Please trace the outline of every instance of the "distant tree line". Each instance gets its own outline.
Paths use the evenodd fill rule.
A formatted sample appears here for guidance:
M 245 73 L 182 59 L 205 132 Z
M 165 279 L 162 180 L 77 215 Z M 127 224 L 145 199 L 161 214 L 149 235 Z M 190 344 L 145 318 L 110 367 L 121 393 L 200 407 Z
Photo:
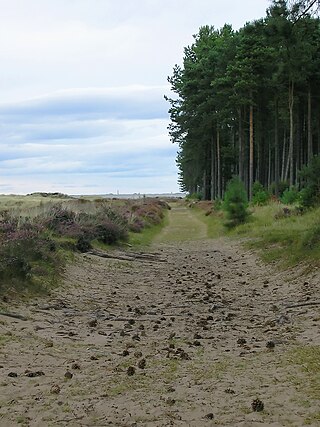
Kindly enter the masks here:
M 175 65 L 172 76 L 167 77 L 175 96 L 165 98 L 170 102 L 169 112 L 171 121 L 169 128 L 170 139 L 179 146 L 177 161 L 181 189 L 190 193 L 201 193 L 205 199 L 214 199 L 223 197 L 227 182 L 236 175 L 243 181 L 251 199 L 254 181 L 258 181 L 276 195 L 287 186 L 299 186 L 301 178 L 298 172 L 320 152 L 320 20 L 311 13 L 319 1 L 300 1 L 274 0 L 263 18 L 249 23 L 236 32 L 229 24 L 218 30 L 211 26 L 201 27 L 192 44 L 184 49 L 183 65 Z

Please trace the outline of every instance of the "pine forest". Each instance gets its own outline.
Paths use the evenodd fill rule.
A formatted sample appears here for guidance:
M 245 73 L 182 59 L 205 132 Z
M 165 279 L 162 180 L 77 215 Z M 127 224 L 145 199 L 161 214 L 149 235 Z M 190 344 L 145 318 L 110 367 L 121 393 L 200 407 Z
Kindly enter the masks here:
M 172 142 L 179 145 L 177 161 L 181 189 L 192 194 L 200 194 L 202 198 L 212 200 L 222 198 L 228 182 L 233 176 L 238 176 L 245 186 L 250 200 L 256 182 L 277 196 L 287 188 L 301 188 L 300 170 L 320 153 L 320 19 L 311 14 L 303 1 L 291 3 L 285 0 L 274 0 L 267 10 L 264 18 L 248 23 L 236 31 L 226 23 L 220 30 L 208 25 L 201 27 L 191 46 L 185 47 L 182 65 L 175 65 L 172 74 L 168 79 L 171 86 L 171 95 L 165 97 L 170 105 L 170 119 L 169 132 Z

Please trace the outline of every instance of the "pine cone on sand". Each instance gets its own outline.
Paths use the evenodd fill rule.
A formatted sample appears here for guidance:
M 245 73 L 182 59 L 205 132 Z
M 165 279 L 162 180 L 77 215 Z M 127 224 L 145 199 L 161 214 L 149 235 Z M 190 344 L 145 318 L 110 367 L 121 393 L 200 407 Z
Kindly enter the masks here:
M 255 412 L 259 412 L 263 411 L 264 407 L 264 406 L 263 402 L 259 399 L 258 398 L 254 400 L 253 401 L 251 405 L 253 411 Z

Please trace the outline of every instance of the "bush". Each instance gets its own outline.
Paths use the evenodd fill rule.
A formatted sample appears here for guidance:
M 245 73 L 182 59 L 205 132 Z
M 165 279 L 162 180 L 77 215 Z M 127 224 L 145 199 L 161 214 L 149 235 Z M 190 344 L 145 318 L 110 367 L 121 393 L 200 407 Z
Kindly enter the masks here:
M 284 191 L 280 199 L 283 204 L 293 204 L 297 202 L 298 200 L 299 195 L 298 191 L 296 187 L 292 186 Z
M 253 193 L 252 204 L 261 206 L 267 204 L 270 198 L 270 196 L 269 192 L 265 190 L 263 186 L 260 182 L 256 181 L 253 185 Z
M 311 250 L 316 248 L 320 248 L 320 223 L 315 223 L 306 233 L 303 238 L 301 244 L 303 248 Z
M 320 156 L 314 156 L 311 160 L 308 165 L 304 166 L 300 172 L 299 175 L 302 180 L 302 184 L 303 188 L 300 193 L 299 199 L 301 206 L 308 208 L 319 205 L 320 203 Z
M 20 287 L 34 283 L 39 280 L 39 276 L 43 279 L 45 278 L 51 281 L 56 277 L 60 262 L 59 257 L 56 252 L 56 245 L 54 241 L 35 230 L 25 230 L 21 227 L 2 240 L 0 248 L 0 287 Z M 46 282 L 42 280 L 42 286 Z
M 244 185 L 238 177 L 235 177 L 231 180 L 230 180 L 227 186 L 224 198 L 223 208 L 226 213 L 227 219 L 228 220 L 225 224 L 226 227 L 231 228 L 236 226 L 246 221 L 249 215 L 248 208 L 248 202 L 246 190 Z
M 112 245 L 113 244 L 114 244 L 120 240 L 127 240 L 128 236 L 127 231 L 123 228 L 117 224 L 110 221 L 110 220 L 107 219 L 99 223 L 96 228 L 96 238 L 103 243 Z
M 186 200 L 195 200 L 200 201 L 204 198 L 203 197 L 201 193 L 191 193 L 193 194 L 187 195 Z

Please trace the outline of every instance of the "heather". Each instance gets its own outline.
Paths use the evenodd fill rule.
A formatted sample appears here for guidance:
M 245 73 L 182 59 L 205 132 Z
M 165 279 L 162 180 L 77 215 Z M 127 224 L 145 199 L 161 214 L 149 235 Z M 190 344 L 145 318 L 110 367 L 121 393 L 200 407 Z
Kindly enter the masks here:
M 164 210 L 170 208 L 166 203 L 156 199 L 145 199 L 130 201 L 110 201 L 103 199 L 87 200 L 87 199 L 52 200 L 25 207 L 18 204 L 9 209 L 1 208 L 0 213 L 0 291 L 6 291 L 31 293 L 48 290 L 57 284 L 66 263 L 72 259 L 74 253 L 87 252 L 96 246 L 105 250 L 110 250 L 112 246 L 127 243 L 131 234 L 136 233 L 141 233 L 145 230 L 160 224 L 164 217 Z

